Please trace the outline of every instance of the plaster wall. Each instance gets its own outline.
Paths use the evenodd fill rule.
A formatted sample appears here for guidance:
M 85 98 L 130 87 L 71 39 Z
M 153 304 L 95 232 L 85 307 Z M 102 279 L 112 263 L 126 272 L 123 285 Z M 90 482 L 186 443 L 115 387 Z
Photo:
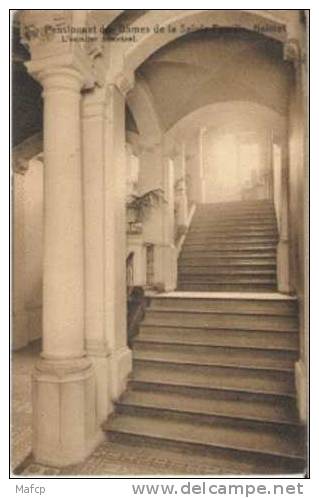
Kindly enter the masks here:
M 13 318 L 12 341 L 14 349 L 19 349 L 42 336 L 42 258 L 43 250 L 42 245 L 43 225 L 43 164 L 37 160 L 30 160 L 28 170 L 23 174 L 14 174 L 14 185 L 13 208 L 14 213 L 13 228 L 14 232 L 13 237 L 13 307 L 14 311 Z
M 31 160 L 29 170 L 24 178 L 25 186 L 24 208 L 25 212 L 25 224 L 24 228 L 25 240 L 25 277 L 26 281 L 25 292 L 25 305 L 27 317 L 28 342 L 32 341 L 41 337 L 42 333 L 42 260 L 43 248 L 42 244 L 43 228 L 43 164 L 37 160 Z

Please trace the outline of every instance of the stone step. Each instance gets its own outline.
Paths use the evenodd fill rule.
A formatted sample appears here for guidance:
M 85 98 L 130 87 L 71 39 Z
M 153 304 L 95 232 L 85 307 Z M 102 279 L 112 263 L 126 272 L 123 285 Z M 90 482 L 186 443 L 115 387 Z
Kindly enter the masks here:
M 159 344 L 138 341 L 134 344 L 133 353 L 133 359 L 149 361 L 166 362 L 172 362 L 176 364 L 184 364 L 206 366 L 219 366 L 228 367 L 249 368 L 290 372 L 294 371 L 294 363 L 298 359 L 295 352 L 287 351 L 282 351 L 249 349 L 248 345 L 244 348 L 235 348 L 213 347 L 193 345 L 176 345 L 159 343 Z
M 232 249 L 231 248 L 235 246 L 241 247 L 244 251 L 246 245 L 248 248 L 262 245 L 271 246 L 276 249 L 278 243 L 277 239 L 267 238 L 269 237 L 252 238 L 246 237 L 237 239 L 233 237 L 224 237 L 226 238 L 216 237 L 208 238 L 208 239 L 197 237 L 186 239 L 183 245 L 183 249 L 196 248 L 199 246 L 212 249 L 217 248 L 218 246 Z
M 188 311 L 193 310 L 196 312 L 232 313 L 249 314 L 266 314 L 285 316 L 296 316 L 298 311 L 297 300 L 291 297 L 279 294 L 273 295 L 268 295 L 262 298 L 257 295 L 250 294 L 249 297 L 239 295 L 233 296 L 230 294 L 225 297 L 221 295 L 217 297 L 189 296 L 170 297 L 170 293 L 165 296 L 157 295 L 152 298 L 149 310 L 163 309 L 170 310 L 184 310 Z
M 241 202 L 234 203 L 212 204 L 198 205 L 196 210 L 196 214 L 203 214 L 205 215 L 212 212 L 215 213 L 242 212 L 262 213 L 266 211 L 275 212 L 273 203 L 261 204 L 253 204 L 255 203 L 248 204 L 244 204 Z
M 237 234 L 238 233 L 245 233 L 249 234 L 254 233 L 273 233 L 277 234 L 277 228 L 276 223 L 269 223 L 266 225 L 262 225 L 257 224 L 251 225 L 248 224 L 244 225 L 237 221 L 230 225 L 222 223 L 213 223 L 200 227 L 196 223 L 191 225 L 189 229 L 188 234 L 201 234 L 218 233 L 222 234 L 231 232 L 235 230 Z
M 212 212 L 219 212 L 223 213 L 232 212 L 247 212 L 260 213 L 266 211 L 276 212 L 275 211 L 273 203 L 257 204 L 252 203 L 248 204 L 245 204 L 241 202 L 236 203 L 227 203 L 219 204 L 212 203 L 214 204 L 197 205 L 196 214 L 206 214 Z
M 289 331 L 294 332 L 298 331 L 298 324 L 295 316 L 261 315 L 257 315 L 238 313 L 222 313 L 207 311 L 207 312 L 191 309 L 187 310 L 169 309 L 163 308 L 159 310 L 148 308 L 145 313 L 143 324 L 148 325 L 155 325 L 176 326 L 180 327 L 187 326 L 191 323 L 192 327 L 215 329 L 222 328 L 256 330 L 259 328 L 266 330 Z
M 271 284 L 232 284 L 226 284 L 222 282 L 218 283 L 204 284 L 200 282 L 197 283 L 191 282 L 178 283 L 177 290 L 181 291 L 194 292 L 277 292 L 277 285 Z
M 215 231 L 211 230 L 206 232 L 193 232 L 195 231 L 188 232 L 186 239 L 188 241 L 192 241 L 197 240 L 202 241 L 225 240 L 231 239 L 242 240 L 264 240 L 278 240 L 277 232 L 273 231 L 261 231 L 263 232 L 253 231 L 250 232 L 246 231 L 239 231 L 235 230 L 223 231 L 225 232 Z
M 183 246 L 182 253 L 184 256 L 187 252 L 188 257 L 190 255 L 195 256 L 198 252 L 202 252 L 211 256 L 213 256 L 218 252 L 240 252 L 242 253 L 250 251 L 250 252 L 269 251 L 275 252 L 277 248 L 276 243 L 269 241 L 267 242 L 244 242 L 246 243 L 224 242 L 223 244 L 215 242 L 214 244 L 209 244 L 209 246 L 206 244 L 188 244 Z
M 216 347 L 214 346 L 187 344 L 166 344 L 162 342 L 157 343 L 140 340 L 134 343 L 133 356 L 140 360 L 173 361 L 176 363 L 185 363 L 200 365 L 210 365 L 237 366 L 241 368 L 255 368 L 280 370 L 288 372 L 294 370 L 294 364 L 298 357 L 294 351 L 284 351 L 268 349 L 255 349 L 251 350 L 248 345 L 241 348 Z
M 198 209 L 206 209 L 210 207 L 212 208 L 215 207 L 223 207 L 221 208 L 232 206 L 252 206 L 256 207 L 261 206 L 273 206 L 273 202 L 272 200 L 267 198 L 262 198 L 264 199 L 241 199 L 233 200 L 229 201 L 229 200 L 217 202 L 205 203 L 198 203 L 197 206 Z
M 178 261 L 178 266 L 182 268 L 183 267 L 189 268 L 192 267 L 207 268 L 215 267 L 222 268 L 226 269 L 230 267 L 239 268 L 276 268 L 276 257 L 268 258 L 250 258 L 252 259 L 244 258 L 221 258 L 217 257 L 207 258 L 184 258 L 180 257 Z
M 226 426 L 222 423 L 208 424 L 196 424 L 186 421 L 167 419 L 160 417 L 154 417 L 127 415 L 118 415 L 110 420 L 106 427 L 109 434 L 131 434 L 144 438 L 146 445 L 149 438 L 166 441 L 170 440 L 176 443 L 186 443 L 209 449 L 219 448 L 235 450 L 237 452 L 259 454 L 290 459 L 303 460 L 303 447 L 296 430 L 286 428 L 282 433 L 272 430 L 257 430 L 253 428 L 239 428 Z
M 223 241 L 219 239 L 207 243 L 200 241 L 188 241 L 186 240 L 183 246 L 183 250 L 191 251 L 194 250 L 208 250 L 213 253 L 215 249 L 216 250 L 228 250 L 226 249 L 234 250 L 234 246 L 241 250 L 260 249 L 262 250 L 272 248 L 276 248 L 277 244 L 277 240 L 268 238 L 259 240 L 257 239 L 252 239 L 238 240 L 229 238 L 229 239 Z
M 276 285 L 276 275 L 263 275 L 259 274 L 253 275 L 246 275 L 228 274 L 230 275 L 222 274 L 209 274 L 205 275 L 195 274 L 180 274 L 178 280 L 178 284 L 182 284 L 185 282 L 199 284 L 197 283 L 210 284 L 237 284 L 256 285 L 254 284 Z
M 218 209 L 196 210 L 193 220 L 196 221 L 200 220 L 203 221 L 208 221 L 215 218 L 222 219 L 229 219 L 238 218 L 246 220 L 251 219 L 253 220 L 276 219 L 276 215 L 274 209 L 267 207 L 262 209 L 250 208 L 238 209 L 230 209 L 224 210 Z
M 135 359 L 132 377 L 133 383 L 141 382 L 150 386 L 151 383 L 153 391 L 157 389 L 157 385 L 173 386 L 180 388 L 202 389 L 207 392 L 211 389 L 241 393 L 259 395 L 295 397 L 294 376 L 292 372 L 262 370 L 256 369 L 229 367 L 206 366 L 183 364 L 175 364 L 171 362 L 142 361 Z
M 140 326 L 140 333 L 135 339 L 135 344 L 144 341 L 161 344 L 169 344 L 184 345 L 189 344 L 205 346 L 221 346 L 235 348 L 243 348 L 248 347 L 251 349 L 263 349 L 291 351 L 298 351 L 299 344 L 298 333 L 273 331 L 253 330 L 208 329 L 194 328 L 185 328 L 161 326 L 143 325 Z
M 228 268 L 224 267 L 225 268 L 211 266 L 209 267 L 193 267 L 195 266 L 188 267 L 185 265 L 180 264 L 178 268 L 179 268 L 178 275 L 181 282 L 184 278 L 188 279 L 189 276 L 195 277 L 199 277 L 199 281 L 200 280 L 206 279 L 207 282 L 222 278 L 226 282 L 231 279 L 239 277 L 248 278 L 252 277 L 253 278 L 273 277 L 276 278 L 276 268 L 271 268 L 257 267 L 257 270 L 250 267 L 246 268 L 240 267 L 241 268 L 229 266 Z
M 260 271 L 270 271 L 274 274 L 276 274 L 276 262 L 275 260 L 271 263 L 264 263 L 259 261 L 258 264 L 244 263 L 237 262 L 233 263 L 230 263 L 226 265 L 221 263 L 213 263 L 209 265 L 204 265 L 195 261 L 192 265 L 181 261 L 178 264 L 178 274 L 222 274 L 228 273 L 229 274 L 235 274 L 240 271 L 242 274 L 246 274 L 257 273 Z
M 276 218 L 272 215 L 265 215 L 261 216 L 257 215 L 253 215 L 245 216 L 233 214 L 234 215 L 222 216 L 223 215 L 205 217 L 201 216 L 194 216 L 191 224 L 190 229 L 195 229 L 204 230 L 217 227 L 240 227 L 256 226 L 265 227 L 277 227 Z
M 228 420 L 232 423 L 239 421 L 279 424 L 298 426 L 300 425 L 298 414 L 294 401 L 286 398 L 280 399 L 253 400 L 225 399 L 212 394 L 209 398 L 195 395 L 191 396 L 184 393 L 164 392 L 154 392 L 139 390 L 128 390 L 119 400 L 116 407 L 116 411 L 120 413 L 129 413 L 134 415 L 138 409 L 142 409 L 142 414 L 149 415 L 161 415 L 166 418 L 171 414 L 185 414 L 191 416 L 199 417 L 199 421 L 207 421 L 211 423 L 219 419 L 223 419 L 226 424 Z
M 238 231 L 234 228 L 235 229 L 223 232 L 216 232 L 212 230 L 205 232 L 199 232 L 195 231 L 187 233 L 186 241 L 191 242 L 197 241 L 206 242 L 212 242 L 215 240 L 227 241 L 228 239 L 233 240 L 241 241 L 245 240 L 249 241 L 254 240 L 278 240 L 278 234 L 274 231 L 270 232 L 254 232 Z
M 187 237 L 183 245 L 183 248 L 186 248 L 194 246 L 199 246 L 214 247 L 217 245 L 224 245 L 234 244 L 239 246 L 243 246 L 266 245 L 272 245 L 276 247 L 278 243 L 278 239 L 265 236 L 238 237 L 238 239 L 232 235 L 221 237 L 220 236 L 216 237 Z
M 205 292 L 277 292 L 277 285 L 273 283 L 268 283 L 268 284 L 257 282 L 252 282 L 244 284 L 242 283 L 230 283 L 220 282 L 208 283 L 189 281 L 178 282 L 177 290 L 182 291 Z
M 249 223 L 248 222 L 242 223 L 238 220 L 237 220 L 230 224 L 229 222 L 220 221 L 216 221 L 209 224 L 206 223 L 200 226 L 196 223 L 191 225 L 189 229 L 188 233 L 209 233 L 212 231 L 221 232 L 221 233 L 230 231 L 234 230 L 238 231 L 257 232 L 261 232 L 268 231 L 277 233 L 277 227 L 275 222 L 273 221 Z
M 179 263 L 192 265 L 196 264 L 202 266 L 216 264 L 228 265 L 231 264 L 257 264 L 271 264 L 276 263 L 276 250 L 274 249 L 262 252 L 262 251 L 254 253 L 250 251 L 237 252 L 231 251 L 227 251 L 223 252 L 221 251 L 211 254 L 206 251 L 193 253 L 195 254 L 182 251 L 177 262 Z
M 232 284 L 243 285 L 241 284 L 250 285 L 276 285 L 276 275 L 263 275 L 259 274 L 253 275 L 231 275 L 233 274 L 225 275 L 204 275 L 180 274 L 178 278 L 178 284 L 188 283 L 192 283 L 199 284 L 197 283 L 210 284 L 216 284 L 223 285 Z

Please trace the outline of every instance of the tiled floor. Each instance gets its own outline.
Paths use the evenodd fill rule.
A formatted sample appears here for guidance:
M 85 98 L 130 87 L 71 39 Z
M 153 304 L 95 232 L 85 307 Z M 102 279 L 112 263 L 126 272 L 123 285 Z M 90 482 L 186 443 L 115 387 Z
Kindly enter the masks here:
M 12 369 L 12 465 L 13 473 L 21 475 L 47 475 L 57 476 L 73 475 L 84 476 L 97 475 L 101 476 L 162 475 L 197 475 L 246 474 L 254 473 L 254 464 L 249 465 L 238 461 L 234 464 L 209 456 L 200 456 L 181 453 L 173 449 L 169 450 L 160 448 L 131 445 L 105 441 L 95 451 L 84 463 L 61 469 L 42 466 L 34 462 L 31 455 L 31 373 L 39 353 L 40 344 L 35 344 L 27 348 L 13 354 Z

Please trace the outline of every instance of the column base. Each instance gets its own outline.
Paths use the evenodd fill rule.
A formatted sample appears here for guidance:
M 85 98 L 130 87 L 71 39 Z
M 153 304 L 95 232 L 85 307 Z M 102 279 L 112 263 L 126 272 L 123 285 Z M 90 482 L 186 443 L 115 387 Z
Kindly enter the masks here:
M 96 403 L 96 384 L 94 370 L 90 361 L 86 358 L 65 360 L 54 360 L 42 359 L 35 368 L 32 379 L 33 413 L 33 454 L 36 461 L 42 464 L 51 466 L 62 467 L 83 461 L 104 438 L 98 422 Z
M 125 390 L 127 385 L 127 379 L 129 374 L 132 370 L 132 351 L 126 346 L 122 348 L 114 351 L 113 351 L 110 358 L 110 373 L 111 383 L 110 387 L 111 395 L 112 400 L 116 401 Z
M 299 415 L 300 419 L 302 423 L 306 424 L 307 420 L 307 369 L 304 360 L 300 360 L 295 363 L 295 380 L 297 396 L 297 403 Z
M 97 418 L 99 424 L 104 422 L 113 409 L 113 406 L 110 393 L 110 353 L 106 343 L 101 341 L 91 339 L 86 341 L 86 350 L 89 359 L 92 363 L 94 370 L 96 382 L 96 396 Z

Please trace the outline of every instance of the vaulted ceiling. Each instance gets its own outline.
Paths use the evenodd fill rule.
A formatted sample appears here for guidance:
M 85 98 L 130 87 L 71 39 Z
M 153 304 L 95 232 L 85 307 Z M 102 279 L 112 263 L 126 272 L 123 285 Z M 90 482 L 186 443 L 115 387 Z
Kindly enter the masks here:
M 184 117 L 200 108 L 217 103 L 238 101 L 255 103 L 270 109 L 284 116 L 286 115 L 290 75 L 290 64 L 283 61 L 282 47 L 281 43 L 253 32 L 235 28 L 221 28 L 195 32 L 179 38 L 163 47 L 146 60 L 137 70 L 137 79 L 142 80 L 150 95 L 162 130 L 167 131 Z M 14 143 L 19 142 L 42 127 L 42 118 L 41 87 L 27 74 L 22 62 L 28 56 L 19 41 L 17 16 L 14 32 L 14 42 L 13 51 L 19 55 L 13 67 L 13 91 L 17 93 L 14 103 L 14 127 L 15 132 Z M 145 10 L 92 11 L 100 23 L 111 28 L 122 23 L 128 26 L 148 14 Z M 127 129 L 137 132 L 138 122 L 132 110 L 126 109 Z M 286 11 L 268 11 L 273 15 L 291 15 Z M 27 93 L 30 97 L 30 105 L 24 100 Z
M 170 43 L 155 53 L 140 66 L 137 71 L 138 75 L 148 87 L 152 96 L 154 106 L 163 130 L 167 131 L 183 117 L 197 109 L 220 102 L 243 101 L 252 102 L 271 109 L 282 115 L 286 114 L 289 88 L 290 70 L 289 64 L 284 62 L 281 43 L 251 32 L 239 29 L 217 29 L 219 30 L 201 31 L 187 35 Z

